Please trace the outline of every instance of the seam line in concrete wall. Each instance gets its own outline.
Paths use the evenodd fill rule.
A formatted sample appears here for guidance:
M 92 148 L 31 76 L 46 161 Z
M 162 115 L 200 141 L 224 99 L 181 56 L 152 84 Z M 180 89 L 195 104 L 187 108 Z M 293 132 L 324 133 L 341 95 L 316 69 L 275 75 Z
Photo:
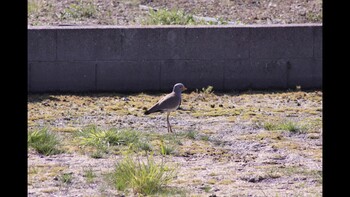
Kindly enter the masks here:
M 286 66 L 286 87 L 289 88 L 289 84 L 290 76 L 289 77 L 290 71 L 289 71 L 291 67 L 291 66 L 289 61 L 287 61 Z
M 315 49 L 315 40 L 316 34 L 315 36 L 316 32 L 316 28 L 313 28 L 312 31 L 312 57 L 315 58 L 316 58 Z
M 252 43 L 251 38 L 251 33 L 252 29 L 250 28 L 249 27 L 248 34 L 248 42 L 249 40 L 248 46 L 249 44 L 248 51 L 248 56 L 249 60 L 251 56 L 251 51 L 252 45 L 251 47 Z
M 159 76 L 159 82 L 157 83 L 159 83 L 158 87 L 159 89 L 157 90 L 161 90 L 162 88 L 161 84 L 162 80 L 162 74 L 161 76 L 162 70 L 162 68 L 164 63 L 161 63 L 159 67 L 159 74 L 158 72 Z
M 27 75 L 30 75 L 28 76 L 27 76 L 28 84 L 28 88 L 27 86 L 28 90 L 27 88 L 28 93 L 32 88 L 31 87 L 31 65 L 32 64 L 28 63 L 28 68 L 29 66 Z
M 222 85 L 223 89 L 226 89 L 225 84 L 226 81 L 225 80 L 226 66 L 225 64 L 223 67 L 223 75 L 222 73 L 223 81 L 223 87 Z
M 124 44 L 125 34 L 124 29 L 121 29 L 120 32 L 121 42 L 120 40 L 121 46 L 121 50 L 120 54 L 121 52 L 121 57 L 124 57 L 125 56 L 124 52 L 125 54 Z
M 314 27 L 312 30 L 312 57 L 315 58 L 315 49 L 314 45 L 315 41 L 315 31 L 316 31 Z
M 58 32 L 59 31 L 55 30 L 55 58 L 56 62 L 58 58 Z
M 94 90 L 96 91 L 98 90 L 97 86 L 98 88 L 98 78 L 97 74 L 98 70 L 98 63 L 96 63 L 95 66 L 95 85 Z

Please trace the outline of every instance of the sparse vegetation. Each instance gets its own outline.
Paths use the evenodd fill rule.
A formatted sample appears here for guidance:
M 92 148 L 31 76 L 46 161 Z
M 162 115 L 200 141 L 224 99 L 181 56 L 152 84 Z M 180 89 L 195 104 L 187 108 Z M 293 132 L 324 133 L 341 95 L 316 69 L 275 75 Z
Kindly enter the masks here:
M 150 1 L 132 0 L 114 1 L 108 0 L 104 1 L 94 0 L 67 0 L 63 1 L 45 0 L 28 0 L 28 23 L 31 25 L 56 25 L 61 23 L 72 24 L 101 25 L 99 24 L 116 25 L 138 25 L 145 24 L 145 20 L 153 10 L 154 15 L 165 10 L 181 10 L 185 13 L 183 19 L 176 15 L 174 19 L 170 19 L 171 15 L 167 13 L 160 14 L 163 18 L 154 21 L 165 24 L 169 23 L 173 24 L 179 21 L 186 25 L 198 24 L 219 25 L 231 23 L 238 24 L 269 24 L 322 23 L 322 1 L 318 0 L 301 1 L 289 0 L 278 2 L 276 8 L 276 2 L 266 1 L 252 2 L 228 1 L 207 1 L 203 0 L 182 2 L 173 0 L 161 1 Z
M 185 134 L 187 138 L 194 140 L 196 138 L 197 134 L 197 132 L 195 131 L 191 131 L 193 130 L 190 131 Z
M 67 19 L 71 18 L 73 19 L 92 18 L 96 18 L 97 16 L 97 8 L 93 0 L 86 1 L 80 0 L 78 2 L 72 3 L 60 13 L 60 18 L 63 19 Z
M 67 154 L 46 157 L 29 150 L 28 191 L 37 197 L 43 194 L 60 195 L 62 191 L 53 185 L 69 187 L 66 195 L 113 196 L 123 195 L 154 196 L 200 196 L 206 194 L 206 186 L 211 186 L 207 190 L 218 196 L 243 195 L 249 191 L 253 195 L 263 195 L 261 189 L 268 196 L 278 193 L 281 197 L 296 194 L 316 196 L 322 193 L 322 92 L 317 91 L 263 92 L 223 93 L 204 93 L 206 88 L 197 92 L 184 92 L 183 97 L 182 108 L 191 110 L 180 110 L 172 113 L 170 121 L 176 130 L 172 133 L 167 133 L 164 113 L 145 117 L 141 114 L 145 103 L 154 103 L 164 94 L 135 94 L 127 95 L 110 93 L 62 95 L 40 94 L 28 95 L 28 131 L 41 130 L 43 125 L 47 125 L 48 130 L 58 137 L 60 144 L 58 148 L 64 150 Z M 140 191 L 146 191 L 146 184 L 134 184 L 127 183 L 124 190 L 117 190 L 116 173 L 117 163 L 124 161 L 124 167 L 132 162 L 135 168 L 144 169 L 139 173 L 144 177 L 153 169 L 146 158 L 152 155 L 154 163 L 166 173 L 175 168 L 176 176 L 153 193 L 148 195 Z M 62 174 L 72 172 L 70 184 L 64 183 L 65 178 L 59 179 Z M 110 173 L 109 180 L 113 185 L 107 184 L 104 178 L 106 173 Z M 264 129 L 265 123 L 270 123 L 271 130 Z M 141 178 L 145 182 L 153 182 L 151 178 Z M 278 189 L 287 186 L 290 190 Z M 236 191 L 237 187 L 248 188 Z M 229 117 L 235 117 L 234 121 L 229 121 Z M 130 158 L 129 163 L 125 162 L 126 157 Z M 181 166 L 181 170 L 172 166 Z M 253 182 L 257 187 L 250 187 Z M 104 158 L 98 160 L 92 158 Z
M 60 143 L 57 135 L 49 131 L 48 131 L 47 127 L 42 129 L 36 130 L 28 132 L 28 147 L 30 147 L 37 151 L 39 153 L 47 156 L 48 155 L 58 154 L 64 152 L 58 148 Z
M 140 142 L 136 143 L 136 147 L 140 150 L 145 151 L 147 154 L 147 152 L 151 152 L 153 149 L 152 145 L 148 142 L 144 141 L 138 141 Z
M 59 177 L 58 175 L 58 180 L 63 183 L 66 184 L 71 184 L 73 179 L 72 173 L 65 173 L 61 174 Z
M 173 153 L 174 152 L 174 148 L 171 146 L 165 144 L 164 141 L 161 141 L 160 146 L 160 153 L 163 155 L 169 155 Z
M 201 91 L 201 93 L 208 94 L 210 94 L 214 92 L 213 89 L 214 89 L 213 86 L 208 86 L 205 88 L 203 87 Z
M 148 25 L 190 25 L 201 24 L 195 20 L 191 14 L 185 14 L 183 11 L 179 10 L 173 10 L 169 11 L 164 9 L 160 9 L 156 11 L 155 11 L 151 9 L 149 11 L 149 15 L 143 22 L 143 24 Z
M 84 172 L 84 176 L 86 179 L 87 183 L 91 183 L 93 182 L 95 177 L 96 177 L 96 175 L 93 170 L 92 168 L 88 168 L 90 169 L 85 169 Z
M 124 157 L 124 159 L 118 162 L 113 173 L 111 178 L 115 185 L 116 189 L 123 191 L 130 187 L 136 193 L 147 195 L 154 194 L 161 191 L 162 189 L 176 177 L 176 169 L 169 167 L 162 159 L 161 163 L 157 163 L 154 158 L 152 153 L 145 162 L 139 159 L 133 159 L 129 156 Z
M 77 135 L 79 138 L 82 145 L 94 146 L 95 147 L 102 150 L 106 150 L 109 146 L 114 145 L 124 145 L 137 144 L 139 140 L 140 136 L 140 132 L 133 130 L 120 130 L 112 129 L 102 130 L 93 125 L 85 128 L 78 132 Z
M 180 10 L 169 10 L 163 9 L 155 10 L 151 9 L 150 8 L 148 17 L 143 21 L 144 26 L 145 25 L 218 25 L 227 24 L 227 22 L 222 18 L 217 19 L 208 21 L 206 21 L 203 19 L 196 17 L 189 13 L 185 13 L 184 11 Z
M 206 192 L 209 192 L 212 188 L 208 185 L 205 186 L 201 188 Z
M 306 131 L 306 130 L 305 126 L 301 126 L 301 125 L 295 122 L 289 121 L 282 121 L 284 122 L 277 123 L 267 122 L 263 125 L 266 130 L 280 130 L 289 131 L 293 133 L 302 133 Z
M 29 0 L 28 3 L 28 15 L 32 15 L 38 13 L 40 11 L 41 5 L 42 4 L 41 0 Z
M 200 139 L 204 141 L 209 141 L 209 136 L 207 135 L 202 135 L 201 134 Z

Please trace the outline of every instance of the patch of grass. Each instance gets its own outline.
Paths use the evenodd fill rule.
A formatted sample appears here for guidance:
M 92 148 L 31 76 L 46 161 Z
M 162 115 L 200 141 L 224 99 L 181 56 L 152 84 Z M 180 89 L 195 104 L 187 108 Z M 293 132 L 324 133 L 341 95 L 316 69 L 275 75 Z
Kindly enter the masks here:
M 78 132 L 77 134 L 79 138 L 81 144 L 84 145 L 94 146 L 98 148 L 101 148 L 108 147 L 112 145 L 128 145 L 133 144 L 138 142 L 140 138 L 140 132 L 132 130 L 117 130 L 113 129 L 103 130 L 99 129 L 95 126 L 90 126 Z
M 183 11 L 179 10 L 172 10 L 160 9 L 156 11 L 150 8 L 148 17 L 142 23 L 145 25 L 193 25 L 204 24 L 204 22 L 195 20 L 195 19 L 192 14 L 187 14 Z
M 28 11 L 28 15 L 30 15 L 38 13 L 40 11 L 41 5 L 42 4 L 41 0 L 28 0 L 28 8 L 27 6 Z
M 185 134 L 186 138 L 194 140 L 196 138 L 197 134 L 197 132 L 195 131 L 190 131 Z
M 200 189 L 202 189 L 206 192 L 208 193 L 212 188 L 208 185 L 205 185 L 205 186 Z
M 94 148 L 88 152 L 92 152 L 91 157 L 95 159 L 102 158 L 105 153 L 109 153 L 111 151 L 117 151 L 116 154 L 117 154 L 123 149 L 138 150 L 147 149 L 146 145 L 140 142 L 141 137 L 141 133 L 137 131 L 128 129 L 119 129 L 121 130 L 113 129 L 108 129 L 104 130 L 97 128 L 94 124 L 74 133 L 76 137 L 76 141 L 81 145 L 86 146 L 85 148 L 90 148 L 88 147 Z
M 192 183 L 195 185 L 201 185 L 202 184 L 202 180 L 198 179 L 192 179 Z
M 229 185 L 233 183 L 233 181 L 229 179 L 225 179 L 221 181 L 217 184 L 222 185 Z
M 222 18 L 218 18 L 217 20 L 213 21 L 206 21 L 200 18 L 196 17 L 189 13 L 185 13 L 184 11 L 180 10 L 169 10 L 163 9 L 155 10 L 151 9 L 150 8 L 148 17 L 144 20 L 143 19 L 142 24 L 147 25 L 216 25 L 227 24 L 227 22 Z M 208 86 L 208 88 L 203 88 L 203 90 L 208 90 L 212 93 L 213 86 Z
M 140 150 L 147 152 L 149 152 L 153 150 L 153 148 L 151 144 L 147 142 L 143 141 L 139 141 L 141 142 L 136 143 L 135 147 Z
M 164 141 L 161 141 L 160 146 L 160 153 L 163 155 L 169 155 L 173 153 L 174 153 L 174 148 L 171 146 L 165 144 Z
M 279 178 L 283 175 L 280 171 L 276 170 L 274 169 L 276 168 L 272 168 L 268 170 L 267 169 L 266 176 L 273 179 Z
M 295 122 L 289 121 L 283 121 L 281 122 L 275 123 L 269 122 L 265 122 L 263 125 L 264 129 L 271 131 L 272 130 L 281 130 L 288 131 L 294 133 L 304 133 L 306 131 L 306 127 L 299 124 Z
M 210 179 L 206 181 L 208 182 L 206 183 L 213 185 L 218 182 L 217 181 L 216 179 Z
M 79 130 L 79 128 L 71 127 L 65 127 L 61 128 L 53 128 L 52 131 L 59 132 L 73 133 Z
M 91 168 L 84 170 L 84 175 L 83 175 L 86 179 L 87 183 L 92 183 L 94 179 L 96 176 L 97 175 L 93 172 L 92 168 Z
M 194 171 L 201 170 L 206 170 L 208 168 L 204 167 L 200 166 L 202 167 L 194 167 L 190 169 Z
M 213 117 L 224 116 L 233 116 L 240 115 L 241 112 L 236 110 L 237 109 L 227 109 L 223 108 L 221 109 L 217 108 L 216 110 L 208 109 L 195 112 L 191 113 L 192 116 L 197 117 L 209 116 Z
M 47 130 L 49 129 L 45 128 L 39 130 L 31 131 L 28 134 L 28 147 L 32 147 L 35 150 L 40 154 L 47 155 L 45 156 L 50 155 L 62 153 L 63 151 L 58 149 L 59 144 L 60 146 L 59 140 L 57 135 Z
M 315 13 L 311 11 L 308 11 L 305 16 L 308 21 L 317 22 L 321 22 L 322 20 L 322 12 L 318 13 Z
M 68 19 L 72 18 L 73 19 L 92 18 L 96 18 L 97 16 L 97 8 L 93 1 L 86 1 L 80 0 L 79 2 L 73 3 L 68 6 L 70 7 L 65 8 L 61 13 L 60 19 Z
M 98 159 L 103 158 L 103 155 L 104 151 L 100 149 L 96 149 L 98 150 L 93 151 L 90 156 L 92 157 L 90 158 Z
M 201 90 L 201 93 L 207 94 L 211 94 L 214 93 L 213 88 L 214 90 L 213 86 L 208 86 L 205 88 L 204 86 Z
M 132 188 L 134 192 L 146 195 L 154 194 L 164 189 L 165 186 L 169 183 L 175 178 L 177 173 L 175 168 L 170 168 L 162 159 L 162 163 L 157 163 L 154 159 L 152 154 L 147 158 L 146 162 L 142 161 L 139 159 L 135 160 L 127 156 L 122 160 L 117 163 L 114 171 L 111 175 L 111 179 L 117 189 L 123 191 L 128 188 Z
M 72 173 L 65 173 L 61 174 L 59 177 L 58 175 L 58 180 L 65 184 L 69 184 L 72 183 L 73 178 Z
M 283 167 L 275 168 L 271 169 L 276 173 L 278 173 L 282 176 L 292 176 L 303 177 L 310 178 L 315 180 L 320 184 L 322 184 L 322 178 L 323 180 L 322 171 L 318 170 L 311 170 L 304 167 L 298 166 L 286 166 L 288 167 Z
M 209 136 L 207 135 L 202 135 L 201 134 L 200 139 L 204 141 L 209 141 Z
M 34 167 L 30 166 L 28 168 L 27 174 L 28 172 L 28 175 L 33 174 L 37 174 L 38 172 L 38 167 Z

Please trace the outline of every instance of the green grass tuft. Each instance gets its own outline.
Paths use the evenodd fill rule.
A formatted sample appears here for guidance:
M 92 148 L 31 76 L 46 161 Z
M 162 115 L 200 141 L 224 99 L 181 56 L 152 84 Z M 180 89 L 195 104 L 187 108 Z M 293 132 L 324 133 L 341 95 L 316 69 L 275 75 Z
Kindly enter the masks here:
M 79 138 L 82 145 L 85 145 L 94 146 L 98 148 L 108 147 L 112 145 L 129 145 L 134 143 L 138 143 L 140 138 L 140 132 L 132 130 L 117 130 L 113 129 L 103 130 L 98 129 L 96 126 L 90 126 L 78 132 L 77 134 Z
M 71 173 L 65 173 L 61 174 L 58 178 L 61 182 L 65 184 L 69 184 L 73 182 L 72 181 L 73 177 Z
M 169 11 L 164 9 L 160 9 L 156 11 L 155 11 L 151 9 L 150 8 L 149 15 L 143 22 L 144 25 L 193 25 L 202 24 L 204 23 L 200 21 L 196 21 L 193 16 L 194 15 L 184 13 L 183 11 L 177 10 L 173 10 Z
M 304 133 L 307 129 L 306 127 L 299 124 L 295 122 L 289 121 L 282 121 L 284 122 L 277 123 L 267 122 L 263 124 L 264 129 L 271 131 L 272 130 L 281 130 L 288 131 L 294 133 Z
M 86 179 L 87 183 L 92 183 L 94 179 L 96 176 L 92 169 L 90 168 L 85 170 L 84 171 L 84 175 L 83 175 Z
M 142 24 L 147 25 L 223 25 L 228 23 L 223 18 L 219 18 L 214 21 L 206 21 L 203 19 L 197 18 L 193 15 L 189 13 L 185 13 L 184 11 L 180 10 L 169 10 L 163 9 L 155 10 L 151 9 L 150 8 L 148 17 L 144 20 L 143 19 Z M 208 88 L 212 88 L 212 86 L 208 86 Z
M 30 131 L 28 134 L 28 147 L 32 147 L 35 150 L 40 154 L 46 155 L 52 155 L 62 153 L 63 151 L 58 149 L 59 143 L 60 145 L 59 141 L 58 136 L 51 132 L 46 128 L 44 128 L 40 130 Z
M 205 88 L 203 87 L 201 91 L 202 93 L 207 94 L 211 94 L 215 91 L 213 91 L 213 86 L 208 86 Z
M 195 131 L 190 131 L 186 133 L 185 136 L 190 139 L 194 140 L 196 138 L 197 134 L 197 132 Z
M 153 149 L 152 145 L 148 142 L 143 141 L 139 141 L 139 142 L 135 144 L 135 147 L 140 150 L 147 152 L 149 152 L 153 150 Z
M 148 157 L 146 162 L 135 160 L 127 156 L 122 160 L 117 163 L 114 171 L 111 177 L 114 184 L 117 189 L 123 191 L 128 188 L 132 188 L 134 192 L 147 195 L 154 194 L 160 191 L 169 183 L 175 178 L 176 174 L 176 168 L 169 168 L 163 161 L 159 164 L 155 162 L 152 155 Z
M 174 148 L 171 146 L 165 144 L 163 140 L 161 140 L 160 147 L 160 153 L 163 155 L 169 155 L 173 153 L 174 153 Z
M 202 135 L 201 134 L 200 139 L 204 141 L 209 141 L 209 136 L 207 135 Z
M 67 19 L 71 18 L 73 19 L 92 18 L 96 18 L 97 16 L 97 8 L 93 1 L 86 1 L 80 0 L 80 2 L 71 4 L 62 12 L 61 13 L 61 19 Z

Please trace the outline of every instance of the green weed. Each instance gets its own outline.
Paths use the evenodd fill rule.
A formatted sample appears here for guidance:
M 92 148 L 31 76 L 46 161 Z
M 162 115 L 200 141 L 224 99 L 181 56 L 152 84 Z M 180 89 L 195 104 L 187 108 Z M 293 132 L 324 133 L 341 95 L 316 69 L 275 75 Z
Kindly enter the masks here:
M 171 168 L 166 165 L 162 159 L 162 163 L 157 163 L 154 159 L 152 154 L 147 158 L 146 162 L 142 161 L 139 159 L 135 160 L 127 156 L 122 160 L 117 163 L 114 171 L 111 177 L 114 184 L 117 189 L 123 191 L 129 188 L 133 189 L 134 193 L 138 193 L 146 195 L 154 194 L 161 191 L 164 187 L 174 179 L 177 173 L 175 168 Z
M 49 132 L 47 128 L 44 128 L 40 130 L 30 131 L 28 134 L 28 147 L 32 147 L 34 149 L 39 153 L 45 155 L 50 155 L 62 153 L 63 151 L 58 149 L 59 143 L 60 145 L 59 141 L 58 136 L 51 132 Z
M 84 174 L 83 176 L 87 179 L 85 180 L 89 183 L 92 183 L 94 178 L 96 177 L 96 176 L 92 169 L 90 168 L 85 170 L 84 169 Z
M 58 178 L 58 180 L 65 184 L 69 184 L 72 183 L 72 179 L 73 179 L 72 173 L 65 173 L 61 174 Z
M 133 143 L 137 143 L 138 142 L 140 137 L 140 133 L 136 131 L 132 130 L 118 130 L 114 129 L 102 130 L 99 129 L 95 126 L 90 126 L 78 132 L 77 133 L 78 136 L 82 145 L 86 145 L 93 146 L 100 148 L 108 147 L 112 145 L 129 145 Z
M 71 18 L 75 19 L 88 18 L 96 18 L 97 14 L 97 8 L 93 1 L 86 1 L 80 0 L 79 2 L 70 4 L 68 8 L 64 9 L 61 13 L 61 19 L 67 19 Z
M 299 124 L 295 122 L 289 121 L 282 121 L 277 123 L 267 122 L 263 124 L 264 129 L 271 131 L 272 130 L 280 130 L 289 131 L 295 133 L 304 133 L 307 129 L 306 127 Z

